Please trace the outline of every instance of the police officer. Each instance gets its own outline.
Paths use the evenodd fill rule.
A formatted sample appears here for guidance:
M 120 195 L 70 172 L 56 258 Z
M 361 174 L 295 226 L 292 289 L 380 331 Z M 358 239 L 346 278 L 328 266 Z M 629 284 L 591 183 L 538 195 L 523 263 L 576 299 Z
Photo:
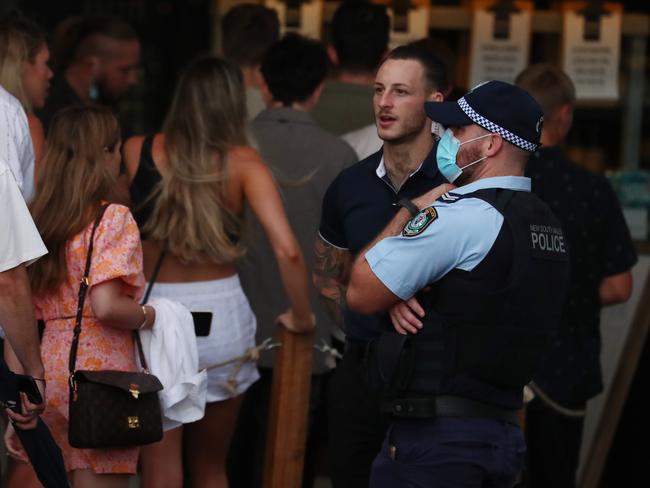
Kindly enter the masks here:
M 540 107 L 525 91 L 506 82 L 490 81 L 476 88 L 457 101 L 425 105 L 428 116 L 448 127 L 437 148 L 437 167 L 458 188 L 439 187 L 411 201 L 401 201 L 403 209 L 355 261 L 347 294 L 348 306 L 361 313 L 376 313 L 390 308 L 396 331 L 386 330 L 374 345 L 372 363 L 387 395 L 385 405 L 394 417 L 381 451 L 372 465 L 371 487 L 511 487 L 523 464 L 525 445 L 515 412 L 522 406 L 522 388 L 530 379 L 541 354 L 556 327 L 568 280 L 568 257 L 561 227 L 546 205 L 530 192 L 530 180 L 523 176 L 526 160 L 538 146 L 543 119 Z

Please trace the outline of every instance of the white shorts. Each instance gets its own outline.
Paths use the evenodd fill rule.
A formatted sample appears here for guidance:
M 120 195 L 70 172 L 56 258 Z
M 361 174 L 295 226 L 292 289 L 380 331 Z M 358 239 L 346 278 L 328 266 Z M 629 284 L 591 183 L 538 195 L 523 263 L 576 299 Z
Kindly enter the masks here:
M 216 280 L 185 283 L 154 283 L 150 298 L 157 297 L 178 301 L 194 312 L 209 312 L 213 313 L 209 336 L 197 337 L 200 369 L 225 361 L 245 353 L 247 349 L 255 345 L 256 320 L 248 301 L 241 287 L 239 277 L 235 275 L 227 278 Z M 232 363 L 221 367 L 208 369 L 207 403 L 224 400 L 245 392 L 259 377 L 256 363 L 246 362 L 236 374 L 232 389 L 227 387 L 229 378 L 238 365 Z

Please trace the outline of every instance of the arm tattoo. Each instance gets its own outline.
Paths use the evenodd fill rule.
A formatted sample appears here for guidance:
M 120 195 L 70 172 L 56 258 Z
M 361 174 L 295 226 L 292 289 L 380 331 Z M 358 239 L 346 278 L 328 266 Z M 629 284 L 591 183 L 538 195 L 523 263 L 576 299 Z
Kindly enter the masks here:
M 315 242 L 315 262 L 313 274 L 313 281 L 320 298 L 328 311 L 331 317 L 339 327 L 343 328 L 343 322 L 342 309 L 345 304 L 345 295 L 350 276 L 352 262 L 352 258 L 349 251 L 336 248 L 320 239 Z

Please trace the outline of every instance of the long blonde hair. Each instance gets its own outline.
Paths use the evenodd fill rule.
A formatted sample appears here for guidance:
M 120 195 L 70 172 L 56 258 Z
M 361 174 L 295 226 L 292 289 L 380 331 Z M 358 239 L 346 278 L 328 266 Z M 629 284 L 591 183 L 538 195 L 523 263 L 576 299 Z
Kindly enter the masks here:
M 59 112 L 53 119 L 48 132 L 46 149 L 37 182 L 35 195 L 30 205 L 33 218 L 49 253 L 29 267 L 30 277 L 33 293 L 41 293 L 53 289 L 63 280 L 67 272 L 65 249 L 68 241 L 84 229 L 94 218 L 102 202 L 109 199 L 115 185 L 115 178 L 106 162 L 106 151 L 114 151 L 120 139 L 120 130 L 116 118 L 108 108 L 98 107 L 72 107 Z
M 230 148 L 235 145 L 247 145 L 245 96 L 242 73 L 234 64 L 217 58 L 203 58 L 192 63 L 183 74 L 179 82 L 163 127 L 167 165 L 162 174 L 162 178 L 152 196 L 155 202 L 151 218 L 143 230 L 151 240 L 164 243 L 171 252 L 185 262 L 198 262 L 206 259 L 219 264 L 231 262 L 244 252 L 240 238 L 241 218 L 229 210 L 226 197 L 227 167 L 226 162 Z
M 0 85 L 5 88 L 8 92 L 18 99 L 25 109 L 31 109 L 23 84 L 23 77 L 24 63 L 29 61 L 29 50 L 26 37 L 7 22 L 0 22 Z

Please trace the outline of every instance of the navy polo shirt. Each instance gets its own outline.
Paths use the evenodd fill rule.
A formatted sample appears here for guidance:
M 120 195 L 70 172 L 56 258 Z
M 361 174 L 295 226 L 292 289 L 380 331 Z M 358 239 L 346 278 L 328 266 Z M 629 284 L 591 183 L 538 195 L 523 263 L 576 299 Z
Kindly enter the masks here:
M 327 189 L 323 201 L 319 235 L 327 243 L 338 248 L 348 250 L 355 256 L 381 232 L 399 210 L 395 203 L 404 198 L 412 199 L 447 181 L 438 171 L 436 160 L 436 143 L 433 148 L 417 171 L 410 175 L 400 189 L 396 190 L 383 170 L 382 160 L 383 154 L 382 150 L 342 171 Z M 366 342 L 379 334 L 379 318 L 375 316 L 364 316 L 345 309 L 344 316 L 347 339 Z
M 543 147 L 533 154 L 528 163 L 526 173 L 532 180 L 532 189 L 551 209 L 562 225 L 570 256 L 571 276 L 569 292 L 563 310 L 560 327 L 533 380 L 554 400 L 567 407 L 582 408 L 586 401 L 603 390 L 600 362 L 601 339 L 600 334 L 600 311 L 599 286 L 602 279 L 629 270 L 638 259 L 618 201 L 609 183 L 604 177 L 590 172 L 569 161 L 562 150 L 557 147 Z

